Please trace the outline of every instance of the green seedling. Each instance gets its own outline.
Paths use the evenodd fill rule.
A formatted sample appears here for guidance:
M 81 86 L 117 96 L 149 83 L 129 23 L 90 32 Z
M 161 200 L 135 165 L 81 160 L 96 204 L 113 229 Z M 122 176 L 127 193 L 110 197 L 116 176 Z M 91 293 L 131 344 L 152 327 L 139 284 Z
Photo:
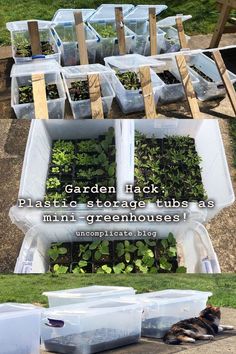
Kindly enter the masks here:
M 120 257 L 124 256 L 126 262 L 129 263 L 131 259 L 131 254 L 133 254 L 136 250 L 137 249 L 135 245 L 131 244 L 128 240 L 123 241 L 125 242 L 121 242 L 117 243 L 116 247 L 116 251 L 119 258 Z
M 58 258 L 60 255 L 64 255 L 67 254 L 67 249 L 65 247 L 61 247 L 62 243 L 56 243 L 58 244 L 53 244 L 49 250 L 48 249 L 48 254 L 51 259 L 55 262 Z

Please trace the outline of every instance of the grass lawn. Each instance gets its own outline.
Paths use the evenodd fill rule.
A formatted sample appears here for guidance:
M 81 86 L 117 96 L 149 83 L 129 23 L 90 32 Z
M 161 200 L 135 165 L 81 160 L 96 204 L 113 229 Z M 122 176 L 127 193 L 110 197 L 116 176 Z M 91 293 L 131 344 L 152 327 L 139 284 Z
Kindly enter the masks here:
M 3 45 L 10 44 L 10 37 L 5 25 L 6 22 L 19 20 L 34 19 L 38 19 L 51 20 L 56 10 L 60 8 L 96 8 L 103 3 L 111 3 L 111 0 L 79 0 L 75 1 L 67 0 L 55 0 L 51 1 L 45 0 L 21 0 L 17 1 L 7 0 L 0 0 L 0 46 Z M 216 0 L 165 0 L 158 3 L 169 5 L 168 6 L 168 10 L 164 13 L 164 16 L 174 15 L 182 13 L 185 14 L 191 14 L 194 18 L 187 22 L 185 26 L 186 32 L 190 34 L 197 34 L 201 33 L 204 34 L 212 32 L 217 20 L 218 15 L 216 7 Z M 119 0 L 119 3 L 146 4 L 154 4 L 153 0 L 136 0 L 132 1 L 124 0 Z
M 43 291 L 58 290 L 69 288 L 76 288 L 95 284 L 104 285 L 130 286 L 135 288 L 139 292 L 154 291 L 173 288 L 180 289 L 187 289 L 207 291 L 211 291 L 213 295 L 209 302 L 215 305 L 220 306 L 231 307 L 236 308 L 236 274 L 214 275 L 192 275 L 180 274 L 138 275 L 105 275 L 101 274 L 93 275 L 77 275 L 71 274 L 56 276 L 49 274 L 43 275 L 0 275 L 0 302 L 39 303 L 47 307 L 47 298 L 41 295 Z

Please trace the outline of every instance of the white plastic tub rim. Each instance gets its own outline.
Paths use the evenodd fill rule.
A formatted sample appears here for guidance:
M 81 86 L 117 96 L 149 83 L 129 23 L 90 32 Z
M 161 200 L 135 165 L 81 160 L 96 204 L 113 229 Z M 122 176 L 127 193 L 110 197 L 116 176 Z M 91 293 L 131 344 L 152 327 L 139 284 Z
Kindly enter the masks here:
M 91 15 L 88 20 L 91 21 L 103 20 L 106 21 L 115 20 L 115 7 L 122 7 L 123 12 L 123 16 L 126 16 L 134 7 L 134 5 L 130 4 L 101 4 L 94 13 L 94 14 Z
M 224 208 L 233 204 L 235 197 L 230 175 L 221 134 L 219 126 L 219 122 L 213 119 L 196 121 L 192 120 L 187 120 L 173 119 L 168 121 L 164 120 L 158 120 L 146 122 L 138 120 L 135 120 L 131 123 L 134 124 L 134 131 L 137 130 L 150 137 L 154 136 L 158 138 L 162 138 L 169 135 L 185 136 L 189 136 L 195 139 L 195 144 L 197 152 L 202 159 L 200 166 L 202 170 L 201 172 L 203 185 L 206 191 L 209 200 L 213 200 L 215 203 L 215 207 L 203 210 L 203 214 L 206 218 L 203 222 L 207 222 L 219 213 Z M 157 210 L 154 204 L 148 203 L 147 207 L 140 212 L 142 213 L 149 213 Z M 188 210 L 174 208 L 175 210 L 163 208 L 161 212 L 169 214 L 172 210 L 176 213 L 188 212 Z M 189 204 L 190 210 L 193 208 L 201 214 L 201 209 L 197 208 L 197 203 L 193 202 Z M 132 149 L 132 154 L 134 154 L 134 145 Z M 132 179 L 133 184 L 134 179 Z
M 24 317 L 30 315 L 34 315 L 40 317 L 41 313 L 44 310 L 41 308 L 31 304 L 21 303 L 5 302 L 7 303 L 1 303 L 0 306 L 0 320 L 12 318 L 13 319 L 19 317 Z
M 167 65 L 166 64 L 164 60 L 157 60 L 156 58 L 148 57 L 148 58 L 142 55 L 138 54 L 125 54 L 127 55 L 117 56 L 112 56 L 104 58 L 105 66 L 106 66 L 112 69 L 116 68 L 119 69 L 128 69 L 137 68 L 141 66 L 149 66 L 153 68 L 154 70 L 163 68 Z
M 118 44 L 118 40 L 117 36 L 113 37 L 102 37 L 97 31 L 94 27 L 93 24 L 98 24 L 106 26 L 108 24 L 113 25 L 114 29 L 117 28 L 114 26 L 116 26 L 115 22 L 111 20 L 107 22 L 100 20 L 92 22 L 91 19 L 87 24 L 88 28 L 95 34 L 98 39 L 99 44 L 100 43 L 103 41 L 115 42 L 114 43 L 114 44 Z M 125 25 L 124 26 L 125 34 L 125 38 L 128 40 L 135 40 L 136 37 L 134 32 Z
M 107 224 L 101 223 L 89 226 L 85 223 L 68 224 L 66 225 L 50 224 L 46 225 L 42 223 L 33 227 L 26 233 L 17 261 L 14 272 L 17 273 L 44 273 L 48 271 L 49 263 L 49 259 L 47 252 L 53 242 L 59 243 L 66 242 L 89 242 L 94 240 L 94 236 L 76 236 L 76 231 L 85 232 L 97 232 L 107 230 L 107 232 L 112 231 L 130 231 L 134 233 L 132 239 L 144 239 L 144 236 L 137 236 L 137 229 L 141 232 L 151 232 L 157 234 L 157 238 L 166 238 L 171 231 L 177 240 L 178 249 L 179 263 L 187 268 L 187 273 L 220 273 L 220 268 L 217 256 L 212 245 L 209 235 L 205 227 L 201 223 L 194 221 L 186 221 L 188 222 L 152 224 L 154 223 L 123 223 L 119 225 L 112 223 Z M 106 239 L 114 241 L 114 237 L 108 235 Z M 125 237 L 119 236 L 115 240 L 123 240 Z
M 68 9 L 60 8 L 55 13 L 53 17 L 52 22 L 53 26 L 55 24 L 61 23 L 59 24 L 65 24 L 75 22 L 74 19 L 74 13 L 78 11 L 82 12 L 83 20 L 85 23 L 88 19 L 96 10 L 91 8 L 79 9 L 74 9 L 76 8 L 71 9 L 67 8 Z
M 169 7 L 165 5 L 137 5 L 136 7 L 131 10 L 128 14 L 124 16 L 124 21 L 141 21 L 145 20 L 147 21 L 149 17 L 149 9 L 151 8 L 155 8 L 156 12 L 156 15 L 159 15 Z

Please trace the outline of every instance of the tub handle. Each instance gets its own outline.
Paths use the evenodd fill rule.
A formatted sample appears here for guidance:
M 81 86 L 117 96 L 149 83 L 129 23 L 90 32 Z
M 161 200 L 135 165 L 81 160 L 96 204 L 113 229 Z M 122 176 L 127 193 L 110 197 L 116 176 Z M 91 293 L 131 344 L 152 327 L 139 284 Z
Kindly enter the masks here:
M 47 321 L 48 319 L 48 323 L 45 323 L 46 326 L 56 328 L 60 328 L 64 327 L 64 321 L 60 320 L 52 319 L 48 318 Z

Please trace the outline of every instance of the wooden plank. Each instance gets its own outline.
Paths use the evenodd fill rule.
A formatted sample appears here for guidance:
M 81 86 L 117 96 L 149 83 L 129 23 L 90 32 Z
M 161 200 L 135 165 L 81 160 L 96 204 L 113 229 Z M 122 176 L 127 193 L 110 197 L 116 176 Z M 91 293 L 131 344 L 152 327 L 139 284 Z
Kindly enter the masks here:
M 231 7 L 236 9 L 236 0 L 217 0 L 217 3 L 224 5 L 226 4 L 227 5 Z
M 231 81 L 230 80 L 227 70 L 227 69 L 222 58 L 220 51 L 214 51 L 212 54 L 219 72 L 222 80 L 226 89 L 227 94 L 234 112 L 234 113 L 236 117 L 236 93 L 233 85 Z
M 116 27 L 118 42 L 119 50 L 119 54 L 122 55 L 126 54 L 126 48 L 125 33 L 123 15 L 123 11 L 122 7 L 116 7 L 115 10 L 115 15 Z
M 176 25 L 178 33 L 179 40 L 180 44 L 181 49 L 188 48 L 188 46 L 185 34 L 183 25 L 182 20 L 182 18 L 181 17 L 177 17 L 176 20 Z
M 84 65 L 89 64 L 87 48 L 86 42 L 85 31 L 83 20 L 82 12 L 81 11 L 77 11 L 75 12 L 74 13 L 75 22 L 76 36 L 77 38 L 79 51 L 80 65 Z
M 103 119 L 104 117 L 102 101 L 101 94 L 100 82 L 99 78 L 99 74 L 89 74 L 88 76 L 89 90 L 91 105 L 92 118 L 95 119 Z
M 154 97 L 153 89 L 151 80 L 150 67 L 148 66 L 143 66 L 139 68 L 139 69 L 142 92 L 144 100 L 145 110 L 146 114 L 146 118 L 150 119 L 154 119 L 157 118 L 156 107 Z
M 175 56 L 178 69 L 180 74 L 186 97 L 192 117 L 197 119 L 202 117 L 201 116 L 201 115 L 195 93 L 187 67 L 185 58 L 183 54 L 181 54 Z
M 150 49 L 151 55 L 157 55 L 157 31 L 156 14 L 156 8 L 149 8 L 149 23 L 150 41 Z
M 31 46 L 32 56 L 40 55 L 42 54 L 42 50 L 41 45 L 39 31 L 38 26 L 38 22 L 36 21 L 29 21 L 27 22 L 29 34 Z
M 229 15 L 230 15 L 231 7 L 228 6 L 228 2 L 224 2 L 222 7 L 220 15 L 216 26 L 211 40 L 210 47 L 208 48 L 214 48 L 218 47 L 219 44 L 223 33 L 224 31 L 225 25 L 227 22 Z
M 46 94 L 46 88 L 44 74 L 32 74 L 32 80 L 33 94 L 34 100 L 35 118 L 38 119 L 47 119 L 49 118 Z

